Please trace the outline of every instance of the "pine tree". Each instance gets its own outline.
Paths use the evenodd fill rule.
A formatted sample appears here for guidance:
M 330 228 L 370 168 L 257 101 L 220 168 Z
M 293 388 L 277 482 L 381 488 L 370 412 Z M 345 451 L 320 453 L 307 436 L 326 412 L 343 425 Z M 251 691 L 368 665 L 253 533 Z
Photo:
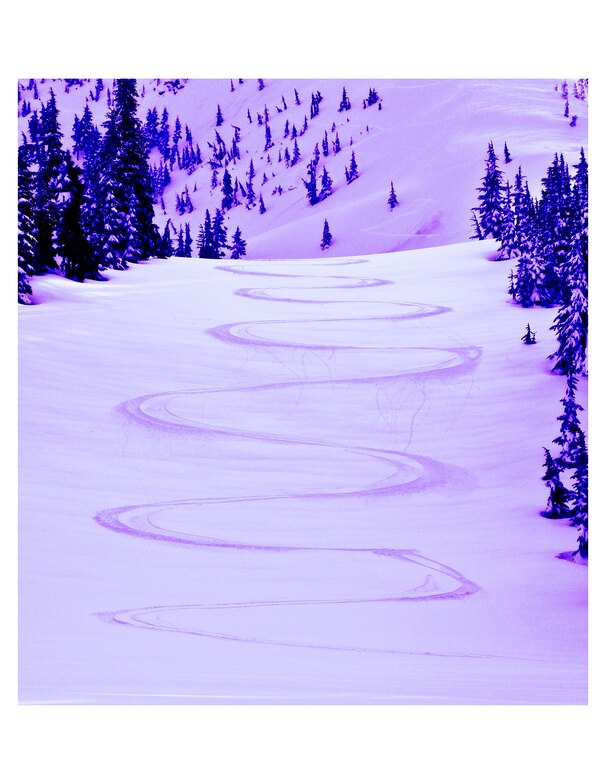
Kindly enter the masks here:
M 183 243 L 183 253 L 184 257 L 188 258 L 192 258 L 192 252 L 193 240 L 191 236 L 190 229 L 190 224 L 186 222 L 185 227 L 185 233 Z
M 226 249 L 228 245 L 227 240 L 227 234 L 224 226 L 223 215 L 220 209 L 216 209 L 212 227 L 212 246 L 213 254 L 212 258 L 219 259 L 224 258 Z
M 305 187 L 310 206 L 315 205 L 319 200 L 317 192 L 317 184 L 316 169 L 313 161 L 308 164 L 307 170 L 309 178 L 308 180 L 302 179 L 302 181 Z
M 504 148 L 504 160 L 505 164 L 506 164 L 510 163 L 512 159 L 506 142 L 505 141 Z
M 570 373 L 567 377 L 567 386 L 565 395 L 562 399 L 563 407 L 563 412 L 558 418 L 560 424 L 560 435 L 552 442 L 560 447 L 560 453 L 556 460 L 559 469 L 572 469 L 576 468 L 579 451 L 582 447 L 582 440 L 583 436 L 578 417 L 578 412 L 583 410 L 582 406 L 576 402 L 577 378 Z
M 295 87 L 294 91 L 295 97 L 295 102 L 297 106 L 301 104 L 301 102 L 297 91 Z
M 31 304 L 30 296 L 32 292 L 28 276 L 34 274 L 35 268 L 36 241 L 34 215 L 35 207 L 34 176 L 30 168 L 31 146 L 23 144 L 19 147 L 18 154 L 18 301 L 22 304 Z
M 230 247 L 232 259 L 238 259 L 246 255 L 246 242 L 242 238 L 241 233 L 239 225 L 233 235 L 233 241 Z
M 324 136 L 322 142 L 322 151 L 325 158 L 329 155 L 329 149 L 327 132 L 325 130 Z
M 274 145 L 272 141 L 270 125 L 266 124 L 265 127 L 265 142 L 264 151 L 266 151 L 273 147 Z
M 387 202 L 392 211 L 399 203 L 397 197 L 395 193 L 393 182 L 391 182 L 391 187 L 389 196 Z
M 491 236 L 500 240 L 502 219 L 502 194 L 503 190 L 502 179 L 502 174 L 498 168 L 498 160 L 491 141 L 488 147 L 488 153 L 486 161 L 486 172 L 481 187 L 477 189 L 479 193 L 479 201 L 478 214 L 480 226 L 485 237 Z
M 37 240 L 35 234 L 35 177 L 30 167 L 31 163 L 32 149 L 30 145 L 22 144 L 18 150 L 18 266 L 27 275 L 35 275 L 35 252 Z
M 295 140 L 291 162 L 291 166 L 297 165 L 295 164 L 299 162 L 300 158 L 301 160 L 301 155 L 299 147 L 296 138 Z
M 327 220 L 324 221 L 323 234 L 321 244 L 321 250 L 324 250 L 332 245 L 332 237 Z
M 347 184 L 349 184 L 353 181 L 358 178 L 359 175 L 357 167 L 357 163 L 355 158 L 355 154 L 352 150 L 352 153 L 349 170 L 346 166 L 345 172 Z
M 558 350 L 549 358 L 557 360 L 552 371 L 565 374 L 587 374 L 588 309 L 587 264 L 587 244 L 580 235 L 574 245 L 568 259 L 569 269 L 567 285 L 568 296 L 560 308 L 551 329 L 555 331 L 558 339 Z
M 221 110 L 220 106 L 218 104 L 217 108 L 216 121 L 216 127 L 220 127 L 223 124 L 224 120 Z
M 184 257 L 184 237 L 183 228 L 180 224 L 178 238 L 177 248 L 174 254 L 178 257 Z
M 260 194 L 259 199 L 259 212 L 260 214 L 264 214 L 266 212 L 266 208 L 264 202 L 262 194 Z
M 162 236 L 158 254 L 160 258 L 168 259 L 175 255 L 170 232 L 170 221 L 167 221 L 164 232 Z M 182 232 L 181 234 L 181 247 L 182 245 Z M 179 252 L 177 255 L 181 255 Z
M 349 111 L 351 108 L 351 104 L 346 92 L 346 88 L 343 86 L 342 98 L 339 107 L 338 111 L 340 112 L 345 111 Z
M 105 123 L 106 131 L 101 150 L 103 196 L 105 201 L 104 210 L 112 213 L 108 221 L 104 243 L 111 252 L 112 267 L 117 262 L 121 268 L 128 260 L 137 261 L 155 256 L 160 240 L 158 229 L 154 222 L 153 189 L 144 135 L 141 123 L 137 116 L 137 88 L 135 79 L 117 79 L 113 103 Z M 108 233 L 112 234 L 113 240 L 108 243 Z
M 252 181 L 252 180 L 255 176 L 256 172 L 255 171 L 253 161 L 251 157 L 250 163 L 248 175 L 249 175 L 249 180 Z
M 585 558 L 588 556 L 588 457 L 585 436 L 581 431 L 579 439 L 579 446 L 576 463 L 573 475 L 573 492 L 575 509 L 572 521 L 572 525 L 576 526 L 579 531 L 578 543 L 579 547 L 575 554 Z
M 545 457 L 545 461 L 543 464 L 546 470 L 542 480 L 546 485 L 549 490 L 549 494 L 546 509 L 542 514 L 545 518 L 558 519 L 570 517 L 572 513 L 569 507 L 570 502 L 572 498 L 572 493 L 564 487 L 560 477 L 561 470 L 557 463 L 551 456 L 550 450 L 544 447 Z
M 515 216 L 513 211 L 511 190 L 509 180 L 506 185 L 502 206 L 501 234 L 499 244 L 499 259 L 510 259 L 515 252 L 516 246 L 516 235 Z
M 226 167 L 223 178 L 223 184 L 222 188 L 223 198 L 221 204 L 222 208 L 227 210 L 231 209 L 233 202 L 233 198 L 234 194 L 231 177 Z
M 92 248 L 85 233 L 83 222 L 84 185 L 81 179 L 81 170 L 72 163 L 71 157 L 67 158 L 68 199 L 63 206 L 60 217 L 60 225 L 57 236 L 58 253 L 62 258 L 62 269 L 67 278 L 83 282 L 84 278 L 100 279 L 98 268 Z
M 321 181 L 321 187 L 319 195 L 319 201 L 322 201 L 332 194 L 332 180 L 329 175 L 325 167 L 323 167 L 323 171 Z

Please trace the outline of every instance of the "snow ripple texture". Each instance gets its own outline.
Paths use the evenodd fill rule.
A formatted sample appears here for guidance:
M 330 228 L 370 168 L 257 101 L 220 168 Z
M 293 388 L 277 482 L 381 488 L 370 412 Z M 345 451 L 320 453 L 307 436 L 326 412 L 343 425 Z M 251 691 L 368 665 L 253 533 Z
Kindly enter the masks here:
M 307 544 L 284 544 L 279 541 L 253 542 L 205 535 L 205 518 L 215 506 L 312 499 L 357 498 L 417 492 L 459 480 L 459 470 L 421 455 L 317 438 L 302 432 L 296 435 L 271 429 L 243 428 L 228 421 L 234 395 L 246 399 L 300 387 L 371 384 L 387 380 L 427 379 L 470 370 L 481 354 L 475 347 L 435 348 L 405 345 L 405 321 L 438 316 L 450 309 L 421 303 L 358 301 L 355 306 L 373 305 L 373 310 L 385 310 L 383 315 L 351 317 L 352 304 L 325 294 L 333 290 L 374 288 L 391 285 L 389 280 L 319 275 L 290 274 L 256 270 L 248 265 L 225 265 L 217 268 L 231 274 L 288 279 L 311 278 L 314 285 L 276 288 L 242 288 L 235 291 L 238 296 L 258 300 L 331 306 L 332 313 L 341 305 L 350 315 L 320 319 L 272 320 L 223 324 L 209 330 L 212 337 L 231 345 L 320 352 L 326 359 L 331 378 L 311 378 L 241 387 L 199 389 L 158 393 L 129 400 L 120 405 L 121 413 L 150 428 L 256 442 L 275 449 L 275 461 L 278 466 L 285 449 L 304 450 L 313 459 L 327 460 L 335 466 L 354 464 L 353 481 L 348 481 L 347 470 L 313 477 L 280 475 L 270 492 L 241 495 L 220 495 L 109 509 L 99 512 L 95 519 L 101 525 L 118 533 L 184 546 L 268 554 L 286 559 L 303 558 L 303 570 L 310 559 L 344 559 L 345 587 L 341 594 L 305 598 L 145 607 L 98 613 L 103 621 L 135 627 L 267 645 L 391 654 L 493 658 L 487 654 L 447 653 L 373 645 L 361 628 L 358 641 L 332 640 L 321 611 L 313 615 L 314 609 L 381 602 L 417 602 L 464 598 L 480 590 L 477 585 L 454 568 L 427 557 L 414 549 L 311 546 Z M 307 634 L 297 625 L 266 636 L 255 626 L 254 613 L 284 606 L 309 609 Z M 398 590 L 386 591 L 380 587 L 370 592 L 356 585 L 355 575 L 363 568 L 378 576 L 387 567 L 397 569 Z M 366 323 L 394 322 L 395 345 L 374 344 L 372 336 L 364 341 Z M 250 611 L 249 632 L 242 631 L 240 622 L 217 631 L 209 621 L 212 614 Z M 205 415 L 207 401 L 218 397 L 221 402 L 222 422 Z M 301 340 L 285 339 L 284 326 L 290 333 L 301 334 Z M 360 467 L 369 479 L 367 486 L 359 485 Z M 365 259 L 321 265 L 359 264 Z M 330 361 L 346 354 L 347 362 Z M 272 619 L 265 617 L 263 623 L 272 628 Z

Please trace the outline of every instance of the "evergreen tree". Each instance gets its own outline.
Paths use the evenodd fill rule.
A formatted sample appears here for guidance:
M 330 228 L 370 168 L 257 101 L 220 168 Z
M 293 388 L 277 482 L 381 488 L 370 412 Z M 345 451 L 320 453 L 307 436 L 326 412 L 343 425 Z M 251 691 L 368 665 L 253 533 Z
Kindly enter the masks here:
M 105 201 L 104 210 L 109 213 L 104 243 L 111 251 L 109 257 L 113 267 L 117 262 L 120 268 L 129 260 L 137 261 L 155 256 L 160 240 L 158 229 L 154 222 L 153 195 L 153 186 L 147 158 L 145 139 L 141 123 L 137 116 L 137 88 L 135 79 L 117 79 L 113 103 L 105 123 L 106 131 L 101 150 L 103 194 Z M 114 238 L 109 242 L 108 234 Z
M 513 211 L 511 190 L 509 180 L 506 185 L 502 206 L 502 216 L 498 259 L 511 258 L 515 252 L 516 246 L 516 235 L 515 216 Z
M 317 192 L 317 179 L 315 166 L 312 161 L 308 165 L 307 169 L 309 180 L 301 179 L 306 189 L 310 206 L 315 205 L 319 200 Z
M 175 255 L 170 232 L 170 221 L 167 221 L 164 232 L 161 239 L 158 253 L 158 257 L 167 259 Z M 182 233 L 181 235 L 181 246 L 182 244 Z
M 323 167 L 323 171 L 321 181 L 321 187 L 319 197 L 319 202 L 325 199 L 332 194 L 332 180 L 329 175 L 325 167 Z
M 510 163 L 512 159 L 506 142 L 505 141 L 504 148 L 504 160 L 505 164 L 506 164 Z
M 212 258 L 219 259 L 224 258 L 226 249 L 228 245 L 227 240 L 227 233 L 223 221 L 223 215 L 220 209 L 216 209 L 212 227 L 212 246 L 213 254 Z
M 294 91 L 295 97 L 295 102 L 297 106 L 301 104 L 301 102 L 297 91 L 295 87 Z
M 291 166 L 297 165 L 296 164 L 301 159 L 301 155 L 299 147 L 296 138 L 295 140 L 291 162 Z
M 67 157 L 67 173 L 69 197 L 62 208 L 57 239 L 58 252 L 62 259 L 62 269 L 67 278 L 82 282 L 85 278 L 100 279 L 98 268 L 92 248 L 85 233 L 83 222 L 84 185 L 81 179 L 81 170 L 73 164 L 72 159 Z
M 392 211 L 399 203 L 397 197 L 395 193 L 393 182 L 391 182 L 391 188 L 387 203 Z
M 35 232 L 35 177 L 30 167 L 31 161 L 32 149 L 30 145 L 22 144 L 18 150 L 18 266 L 27 275 L 35 275 L 35 251 L 37 242 Z
M 352 150 L 352 153 L 349 170 L 346 166 L 345 172 L 347 184 L 349 184 L 353 181 L 358 178 L 359 175 L 357 167 L 357 163 L 355 158 L 355 154 Z
M 266 212 L 266 208 L 264 202 L 262 194 L 260 194 L 259 201 L 259 212 L 260 214 L 264 214 Z
M 221 110 L 220 106 L 218 104 L 217 108 L 216 121 L 216 127 L 220 127 L 223 124 L 224 120 Z
M 321 250 L 324 250 L 329 247 L 332 243 L 332 237 L 327 220 L 324 221 L 323 234 L 321 244 Z
M 558 339 L 558 350 L 549 357 L 556 360 L 553 370 L 559 373 L 587 374 L 588 308 L 587 265 L 587 245 L 581 235 L 574 244 L 568 259 L 569 267 L 567 290 L 568 294 L 565 301 L 560 308 L 551 329 L 555 331 Z
M 183 228 L 180 224 L 178 238 L 177 248 L 174 255 L 178 257 L 184 257 L 184 239 Z
M 246 255 L 246 242 L 243 240 L 239 225 L 233 235 L 233 241 L 230 247 L 232 259 L 239 259 Z
M 274 145 L 272 141 L 270 125 L 266 124 L 265 127 L 265 142 L 264 151 L 266 151 L 273 147 Z
M 576 402 L 577 378 L 570 373 L 567 377 L 567 386 L 565 395 L 562 399 L 563 407 L 563 412 L 558 418 L 560 424 L 560 435 L 552 442 L 560 447 L 560 453 L 556 460 L 559 469 L 574 469 L 577 464 L 578 456 L 583 444 L 583 436 L 578 417 L 578 412 L 583 410 L 582 406 Z
M 233 198 L 234 194 L 231 177 L 227 169 L 225 169 L 223 180 L 223 185 L 222 189 L 223 197 L 221 204 L 223 208 L 227 210 L 231 209 L 233 202 Z
M 496 239 L 500 239 L 502 219 L 502 194 L 503 190 L 502 179 L 502 174 L 498 167 L 498 160 L 491 141 L 488 147 L 488 153 L 486 161 L 486 172 L 481 187 L 477 189 L 479 193 L 479 201 L 478 214 L 480 226 L 485 237 L 492 236 Z
M 573 475 L 573 489 L 575 509 L 571 523 L 579 529 L 579 536 L 577 540 L 579 545 L 578 550 L 574 553 L 586 558 L 588 555 L 588 456 L 584 432 L 580 432 L 579 447 L 575 469 Z
M 252 181 L 252 180 L 255 176 L 256 172 L 255 171 L 253 161 L 251 157 L 250 163 L 248 175 L 249 175 L 249 180 Z
M 546 469 L 542 480 L 546 485 L 549 490 L 549 495 L 546 510 L 541 514 L 545 517 L 553 519 L 558 519 L 570 517 L 572 513 L 569 506 L 572 497 L 572 493 L 566 489 L 561 480 L 561 469 L 551 455 L 550 450 L 544 447 L 545 457 L 545 461 L 543 465 Z
M 192 258 L 192 252 L 193 240 L 191 236 L 190 229 L 190 224 L 186 222 L 185 227 L 185 231 L 183 243 L 183 253 L 184 257 L 188 258 Z
M 338 111 L 340 112 L 345 111 L 349 111 L 351 108 L 351 104 L 346 92 L 346 88 L 343 86 L 342 98 L 339 107 Z
M 329 155 L 329 149 L 327 132 L 325 130 L 324 136 L 322 142 L 322 151 L 325 158 Z

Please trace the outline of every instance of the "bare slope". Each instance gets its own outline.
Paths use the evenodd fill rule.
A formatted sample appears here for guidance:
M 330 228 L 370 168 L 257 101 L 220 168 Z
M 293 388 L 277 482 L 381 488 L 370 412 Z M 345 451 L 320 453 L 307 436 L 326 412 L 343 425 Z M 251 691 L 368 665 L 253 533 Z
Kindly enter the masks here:
M 113 275 L 111 282 L 76 284 L 53 275 L 34 281 L 41 305 L 20 310 L 21 699 L 36 702 L 583 703 L 586 699 L 586 568 L 555 557 L 574 546 L 575 530 L 537 515 L 546 497 L 540 481 L 541 448 L 554 438 L 564 380 L 549 374 L 545 356 L 554 348 L 549 310 L 523 311 L 505 302 L 508 265 L 487 262 L 494 243 L 470 244 L 369 257 L 298 261 L 295 269 L 279 261 L 220 265 L 198 260 L 153 261 Z M 519 341 L 529 316 L 540 342 L 526 347 Z

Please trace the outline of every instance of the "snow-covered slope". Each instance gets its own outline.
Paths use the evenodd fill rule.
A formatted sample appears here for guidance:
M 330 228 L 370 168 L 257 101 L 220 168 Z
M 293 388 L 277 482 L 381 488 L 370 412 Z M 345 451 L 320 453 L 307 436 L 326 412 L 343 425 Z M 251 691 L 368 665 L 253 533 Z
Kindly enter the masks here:
M 585 703 L 586 699 L 586 569 L 555 556 L 575 547 L 576 532 L 565 524 L 540 518 L 546 492 L 540 481 L 542 450 L 556 436 L 564 379 L 548 374 L 553 310 L 522 311 L 506 302 L 508 263 L 489 263 L 495 244 L 484 242 L 391 254 L 299 261 L 294 269 L 280 260 L 233 265 L 182 259 L 144 263 L 111 275 L 110 282 L 77 284 L 54 275 L 33 281 L 39 306 L 20 309 L 20 691 L 25 702 Z M 260 248 L 278 247 L 281 229 L 257 236 Z M 400 193 L 404 213 L 405 174 L 412 152 L 402 150 Z M 533 347 L 520 343 L 528 318 L 539 339 Z M 541 155 L 537 139 L 527 139 L 529 153 Z M 307 243 L 303 223 L 292 243 Z M 385 94 L 384 134 L 392 96 Z M 371 159 L 360 140 L 360 162 Z
M 511 182 L 520 164 L 535 194 L 555 151 L 574 163 L 587 139 L 587 103 L 570 96 L 570 113 L 579 115 L 576 128 L 565 117 L 561 92 L 554 89 L 558 80 L 265 80 L 265 89 L 259 91 L 257 79 L 235 80 L 232 93 L 229 80 L 182 80 L 181 89 L 169 90 L 164 80 L 139 80 L 141 119 L 150 108 L 167 109 L 172 132 L 176 118 L 188 126 L 203 155 L 203 165 L 190 174 L 175 167 L 164 195 L 166 213 L 157 208 L 157 221 L 162 231 L 169 217 L 176 228 L 188 221 L 194 238 L 208 208 L 212 214 L 223 198 L 219 187 L 211 189 L 210 147 L 218 130 L 229 149 L 236 125 L 241 129 L 240 159 L 227 168 L 244 185 L 251 159 L 257 174 L 253 181 L 257 197 L 262 192 L 267 212 L 261 216 L 257 205 L 249 211 L 243 203 L 226 213 L 226 224 L 230 237 L 239 225 L 248 244 L 248 258 L 297 258 L 383 252 L 461 242 L 471 236 L 470 213 L 483 172 L 487 142 L 492 140 L 500 157 L 506 140 L 514 160 L 503 168 Z M 80 117 L 95 80 L 71 87 L 66 94 L 63 80 L 47 80 L 38 84 L 40 99 L 46 100 L 51 86 L 55 91 L 66 141 L 70 140 L 75 113 Z M 319 174 L 324 164 L 333 180 L 333 195 L 315 206 L 309 207 L 302 180 L 316 144 L 320 146 L 326 132 L 331 153 L 326 158 L 320 153 Z M 277 160 L 287 147 L 292 154 L 294 141 L 283 137 L 286 120 L 300 131 L 307 114 L 309 129 L 298 141 L 303 159 L 291 168 Z M 180 217 L 175 210 L 176 197 L 187 185 L 195 210 Z M 274 146 L 265 153 L 265 127 L 257 124 L 257 115 L 267 107 Z M 89 102 L 96 123 L 102 125 L 107 109 L 105 92 L 98 102 Z M 348 185 L 344 175 L 354 151 L 361 177 Z M 334 240 L 330 249 L 320 251 L 323 223 L 327 218 Z M 318 91 L 323 95 L 319 115 L 310 120 L 310 95 Z M 362 103 L 371 87 L 376 89 L 382 102 L 363 110 Z M 392 180 L 400 203 L 392 212 L 386 204 Z M 344 85 L 353 106 L 350 111 L 338 112 Z M 39 107 L 30 90 L 23 90 L 21 98 L 29 100 L 32 110 Z M 217 105 L 225 118 L 222 127 L 216 128 Z M 342 148 L 336 155 L 331 146 L 338 133 Z M 27 131 L 27 117 L 19 119 L 21 130 Z M 151 163 L 159 163 L 159 152 L 152 151 Z M 295 105 L 295 88 L 302 104 Z M 269 180 L 261 186 L 264 172 Z

